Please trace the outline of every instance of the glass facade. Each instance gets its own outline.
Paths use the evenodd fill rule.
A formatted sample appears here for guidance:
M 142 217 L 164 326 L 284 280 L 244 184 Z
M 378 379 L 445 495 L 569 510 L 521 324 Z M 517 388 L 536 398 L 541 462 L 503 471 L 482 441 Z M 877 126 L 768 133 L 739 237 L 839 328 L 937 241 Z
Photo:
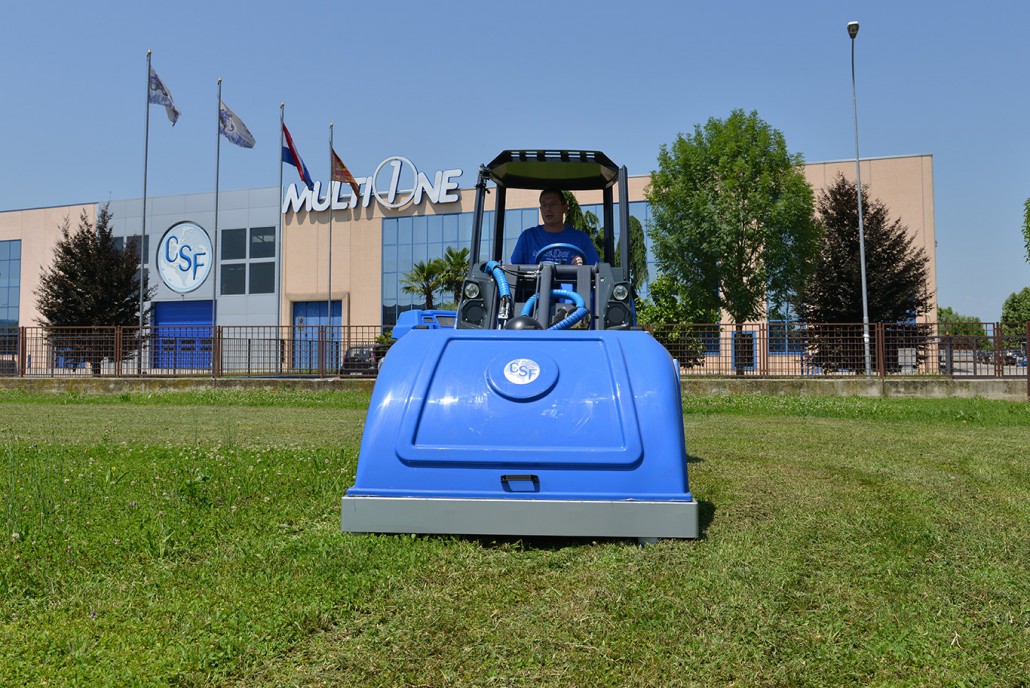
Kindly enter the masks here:
M 19 320 L 20 282 L 21 264 L 21 240 L 16 240 L 0 241 L 0 328 L 9 327 L 17 327 Z

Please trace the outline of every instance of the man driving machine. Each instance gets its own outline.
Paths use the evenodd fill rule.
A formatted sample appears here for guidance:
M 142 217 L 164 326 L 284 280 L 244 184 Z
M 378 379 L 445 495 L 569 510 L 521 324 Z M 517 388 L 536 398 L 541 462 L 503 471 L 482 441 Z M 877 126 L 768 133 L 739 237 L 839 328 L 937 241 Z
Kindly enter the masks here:
M 519 237 L 511 258 L 512 264 L 535 264 L 545 261 L 549 261 L 560 264 L 591 265 L 601 262 L 591 239 L 586 233 L 565 224 L 565 217 L 568 207 L 568 203 L 563 192 L 555 189 L 544 189 L 539 196 L 540 213 L 543 224 L 525 229 Z

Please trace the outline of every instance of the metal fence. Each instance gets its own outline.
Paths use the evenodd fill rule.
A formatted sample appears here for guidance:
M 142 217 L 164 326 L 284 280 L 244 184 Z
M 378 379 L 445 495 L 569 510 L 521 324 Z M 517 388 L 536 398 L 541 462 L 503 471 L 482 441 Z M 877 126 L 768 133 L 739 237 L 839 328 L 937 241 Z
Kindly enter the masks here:
M 740 325 L 728 324 L 666 324 L 645 326 L 679 362 L 682 374 L 688 376 L 817 377 L 865 375 L 867 370 L 865 335 L 863 324 L 817 324 L 793 322 L 764 322 Z M 980 378 L 1028 377 L 1026 344 L 1030 333 L 1030 323 L 962 323 L 958 329 L 945 324 L 889 323 L 870 323 L 868 368 L 871 375 L 881 378 L 889 376 L 936 376 Z
M 207 327 L 169 326 L 144 328 L 120 327 L 65 328 L 24 327 L 0 329 L 0 376 L 43 377 L 105 376 L 110 377 L 329 377 L 346 376 L 375 377 L 388 348 L 382 326 L 231 326 Z M 809 324 L 793 322 L 767 322 L 746 324 L 666 324 L 645 326 L 679 363 L 683 376 L 808 377 L 857 376 L 866 374 L 866 343 L 863 324 Z M 869 325 L 869 373 L 875 376 L 922 376 L 964 378 L 1028 378 L 1027 341 L 1030 336 L 1030 323 L 963 323 L 957 326 L 907 323 L 873 323 Z

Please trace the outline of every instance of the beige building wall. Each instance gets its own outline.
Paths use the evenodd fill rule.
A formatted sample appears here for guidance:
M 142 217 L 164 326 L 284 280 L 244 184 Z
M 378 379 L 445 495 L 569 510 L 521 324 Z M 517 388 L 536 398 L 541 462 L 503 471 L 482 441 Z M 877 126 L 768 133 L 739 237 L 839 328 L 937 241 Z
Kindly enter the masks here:
M 19 280 L 19 322 L 21 326 L 36 326 L 40 317 L 36 304 L 38 288 L 42 274 L 53 264 L 55 247 L 62 236 L 62 228 L 66 222 L 71 232 L 76 231 L 83 213 L 91 224 L 96 224 L 96 203 L 14 211 L 0 213 L 0 240 L 21 240 L 21 266 Z
M 928 266 L 928 288 L 933 294 L 931 311 L 928 315 L 920 318 L 918 322 L 936 322 L 937 304 L 936 249 L 933 188 L 932 154 L 877 158 L 861 160 L 861 180 L 869 199 L 881 201 L 888 207 L 890 220 L 900 220 L 914 240 L 914 245 L 922 248 L 930 259 Z M 807 164 L 804 169 L 805 175 L 817 196 L 821 190 L 832 184 L 840 174 L 854 184 L 856 176 L 855 160 Z

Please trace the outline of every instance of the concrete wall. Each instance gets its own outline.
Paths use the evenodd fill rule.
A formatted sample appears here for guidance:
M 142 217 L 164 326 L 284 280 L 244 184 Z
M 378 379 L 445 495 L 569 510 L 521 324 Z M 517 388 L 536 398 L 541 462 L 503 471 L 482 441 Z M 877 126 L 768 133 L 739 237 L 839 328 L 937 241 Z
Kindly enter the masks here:
M 703 379 L 684 379 L 682 386 L 684 396 L 703 396 L 737 394 L 797 395 L 808 396 L 856 396 L 880 398 L 905 397 L 936 398 L 981 398 L 1022 402 L 1030 401 L 1026 379 L 986 380 L 931 380 L 898 378 L 882 380 L 848 379 L 751 379 L 707 378 Z M 215 379 L 199 377 L 174 379 L 100 378 L 0 378 L 0 389 L 8 389 L 45 392 L 106 393 L 216 389 L 305 389 L 328 390 L 358 389 L 370 392 L 376 382 L 372 379 Z

